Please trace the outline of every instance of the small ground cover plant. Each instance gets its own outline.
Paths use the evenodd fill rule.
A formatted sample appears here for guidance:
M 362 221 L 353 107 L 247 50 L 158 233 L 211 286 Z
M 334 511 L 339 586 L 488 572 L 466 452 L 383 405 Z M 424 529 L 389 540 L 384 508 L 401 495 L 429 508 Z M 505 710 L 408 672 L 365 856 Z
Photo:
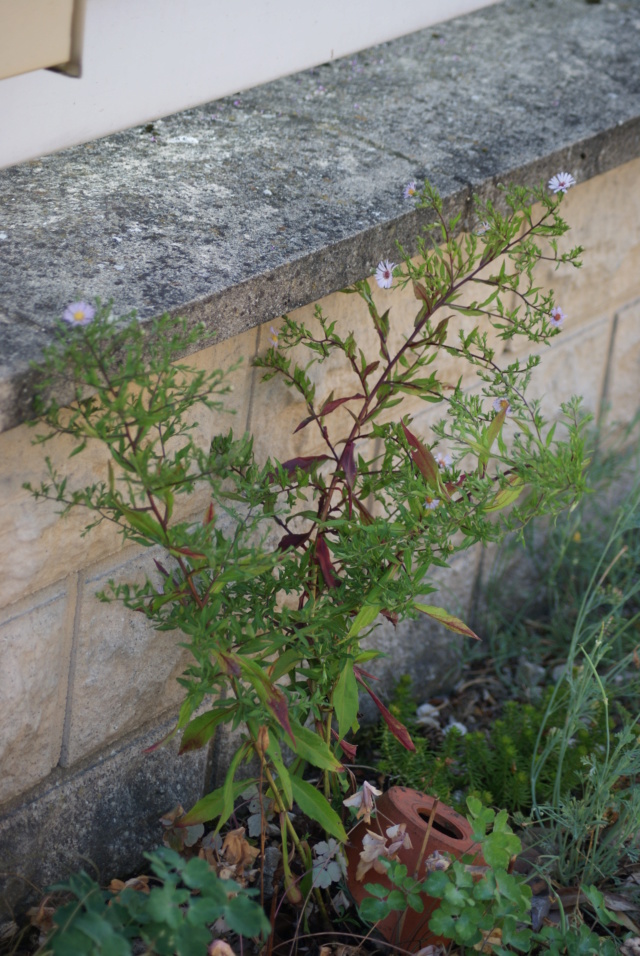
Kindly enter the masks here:
M 213 951 L 211 926 L 220 920 L 240 936 L 266 938 L 270 931 L 270 924 L 259 902 L 252 898 L 257 891 L 245 889 L 233 881 L 220 879 L 203 859 L 193 858 L 187 862 L 176 852 L 164 847 L 147 856 L 152 874 L 103 891 L 87 873 L 74 874 L 67 882 L 51 888 L 52 892 L 71 896 L 70 900 L 57 908 L 51 917 L 53 928 L 41 950 L 42 956 L 131 956 L 137 941 L 144 943 L 144 952 L 167 956 L 198 956 Z M 218 947 L 217 956 L 228 956 L 230 951 L 226 943 Z
M 380 731 L 381 766 L 394 782 L 424 789 L 478 813 L 482 803 L 509 808 L 535 879 L 542 878 L 534 904 L 549 911 L 550 898 L 561 913 L 561 922 L 532 928 L 526 947 L 549 947 L 552 952 L 633 952 L 640 935 L 640 736 L 637 707 L 640 684 L 638 591 L 640 587 L 640 487 L 636 476 L 620 502 L 606 515 L 595 502 L 607 499 L 607 481 L 593 479 L 592 492 L 575 511 L 559 520 L 546 538 L 540 580 L 532 581 L 526 628 L 517 618 L 510 624 L 489 606 L 489 620 L 502 622 L 503 631 L 494 661 L 471 661 L 456 705 L 426 704 L 416 710 L 410 679 L 401 680 L 389 708 L 415 732 L 416 752 L 402 752 L 385 728 Z M 537 647 L 538 687 L 531 703 L 531 688 L 517 682 L 524 655 L 532 655 L 531 635 L 537 631 L 544 637 L 543 651 Z M 468 731 L 462 722 L 478 711 L 478 688 L 503 699 L 498 707 L 485 706 L 481 729 Z M 447 897 L 458 899 L 461 927 L 444 934 L 462 943 L 460 934 L 475 911 L 459 901 L 458 888 Z M 626 931 L 632 932 L 631 942 L 622 942 Z M 502 586 L 501 601 L 511 599 Z M 510 548 L 511 567 L 517 556 Z
M 367 279 L 344 291 L 359 296 L 373 333 L 373 348 L 317 310 L 313 329 L 286 315 L 257 366 L 300 396 L 306 411 L 296 430 L 315 429 L 319 452 L 283 461 L 256 462 L 250 436 L 234 436 L 222 415 L 226 382 L 222 371 L 196 372 L 179 359 L 203 334 L 168 316 L 143 325 L 131 317 L 114 321 L 108 305 L 72 304 L 46 357 L 38 411 L 46 429 L 36 440 L 43 443 L 60 434 L 73 440 L 73 457 L 98 442 L 106 449 L 105 476 L 86 485 L 74 483 L 72 466 L 62 475 L 47 458 L 48 478 L 32 493 L 58 503 L 63 513 L 79 507 L 89 510 L 88 530 L 103 521 L 113 522 L 125 539 L 151 549 L 156 572 L 143 583 L 112 583 L 102 596 L 145 615 L 154 629 L 179 631 L 193 658 L 181 680 L 186 694 L 174 733 L 181 732 L 181 752 L 206 746 L 220 725 L 243 729 L 223 786 L 174 821 L 176 832 L 212 822 L 217 831 L 225 825 L 248 781 L 238 773 L 246 763 L 257 795 L 262 851 L 267 819 L 280 829 L 282 885 L 307 922 L 312 907 L 326 920 L 328 906 L 322 876 L 336 856 L 331 848 L 347 841 L 343 803 L 351 789 L 359 690 L 370 694 L 393 735 L 410 751 L 415 746 L 407 729 L 373 693 L 365 667 L 377 653 L 361 646 L 380 615 L 394 622 L 423 614 L 472 639 L 476 636 L 466 624 L 439 606 L 427 603 L 430 568 L 445 566 L 454 553 L 524 527 L 538 514 L 557 515 L 584 491 L 585 422 L 575 398 L 562 406 L 562 440 L 525 393 L 538 359 L 498 355 L 497 346 L 516 337 L 538 345 L 558 334 L 566 317 L 552 295 L 537 288 L 533 269 L 542 258 L 577 267 L 580 249 L 559 253 L 557 241 L 568 229 L 558 210 L 566 187 L 502 189 L 499 203 L 476 204 L 477 228 L 461 236 L 459 215 L 447 221 L 439 195 L 426 183 L 417 200 L 428 221 L 413 257 L 399 247 L 400 265 L 384 260 L 375 275 L 381 289 L 410 286 L 417 302 L 414 325 L 402 333 L 394 328 L 391 306 L 381 311 Z M 329 362 L 339 364 L 352 382 L 341 394 L 317 395 L 310 366 Z M 441 408 L 443 415 L 427 439 L 402 407 L 409 399 Z M 323 830 L 326 849 L 313 851 L 291 815 L 294 806 Z M 438 368 L 443 359 L 455 359 L 476 374 L 473 388 L 448 379 Z M 198 409 L 221 415 L 208 448 L 196 441 Z M 73 391 L 73 404 L 62 408 L 52 396 L 60 385 Z M 189 503 L 195 493 L 207 503 L 196 518 Z

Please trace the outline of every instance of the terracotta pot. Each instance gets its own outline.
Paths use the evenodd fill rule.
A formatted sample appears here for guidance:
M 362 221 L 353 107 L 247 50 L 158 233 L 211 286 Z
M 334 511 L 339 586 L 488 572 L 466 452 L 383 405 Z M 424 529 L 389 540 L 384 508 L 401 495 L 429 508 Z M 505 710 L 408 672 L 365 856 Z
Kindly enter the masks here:
M 378 883 L 384 887 L 393 888 L 386 877 L 370 868 L 361 881 L 356 881 L 356 872 L 362 848 L 362 841 L 368 830 L 383 834 L 388 827 L 404 823 L 412 845 L 411 849 L 401 848 L 396 855 L 406 865 L 411 876 L 415 874 L 435 799 L 423 793 L 402 787 L 393 787 L 376 799 L 376 816 L 369 825 L 361 821 L 351 834 L 346 850 L 348 865 L 347 881 L 351 895 L 358 905 L 368 895 L 363 887 L 367 883 Z M 438 803 L 428 843 L 417 878 L 423 879 L 426 875 L 424 861 L 436 850 L 457 859 L 465 855 L 471 855 L 477 863 L 482 862 L 475 850 L 476 844 L 472 838 L 472 828 L 466 819 L 446 805 Z M 428 922 L 441 900 L 423 896 L 424 909 L 421 914 L 408 907 L 405 913 L 393 912 L 376 928 L 387 940 L 414 952 L 427 945 L 444 941 L 428 930 Z M 398 925 L 404 914 L 402 926 Z

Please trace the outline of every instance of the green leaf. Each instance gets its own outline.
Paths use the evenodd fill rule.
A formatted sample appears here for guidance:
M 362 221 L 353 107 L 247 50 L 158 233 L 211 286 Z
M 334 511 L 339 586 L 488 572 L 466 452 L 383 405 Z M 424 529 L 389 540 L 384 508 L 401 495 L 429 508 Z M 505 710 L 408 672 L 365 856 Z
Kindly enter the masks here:
M 456 922 L 451 915 L 442 906 L 435 910 L 428 924 L 430 930 L 436 935 L 441 936 L 447 939 L 455 939 Z
M 257 662 L 245 656 L 233 655 L 242 671 L 244 677 L 250 681 L 260 700 L 291 738 L 293 743 L 295 742 L 288 714 L 287 699 L 281 690 L 272 683 Z
M 221 812 L 217 823 L 216 830 L 220 829 L 232 814 L 234 807 L 235 796 L 234 789 L 234 778 L 237 770 L 248 749 L 248 745 L 245 741 L 238 749 L 234 755 L 226 775 L 222 790 L 222 799 L 223 803 Z
M 337 772 L 343 771 L 343 767 L 333 754 L 324 740 L 315 732 L 292 720 L 291 724 L 296 743 L 293 749 L 298 756 L 320 768 Z
M 270 672 L 270 675 L 273 681 L 276 681 L 300 662 L 305 659 L 298 648 L 290 648 L 281 654 Z
M 446 891 L 451 882 L 450 878 L 445 871 L 436 871 L 429 874 L 425 884 L 425 888 L 429 895 L 438 898 L 444 897 Z
M 347 843 L 347 835 L 339 817 L 322 794 L 312 785 L 295 775 L 291 775 L 291 782 L 294 798 L 302 812 L 320 824 L 326 832 L 343 843 Z
M 293 802 L 293 794 L 290 776 L 288 771 L 283 762 L 280 747 L 278 741 L 271 735 L 267 752 L 276 770 L 281 787 L 287 801 L 289 809 Z
M 496 438 L 500 433 L 505 421 L 507 412 L 506 406 L 495 416 L 488 428 L 483 440 L 483 450 L 479 457 L 479 463 L 480 471 L 483 471 L 489 459 L 492 445 Z
M 179 826 L 190 826 L 199 823 L 204 823 L 218 818 L 222 812 L 224 804 L 223 788 L 219 788 L 208 794 L 195 804 L 187 814 L 180 819 Z M 233 801 L 244 790 L 252 784 L 258 783 L 256 778 L 252 778 L 233 782 Z
M 421 612 L 442 624 L 447 628 L 457 633 L 479 640 L 478 635 L 459 619 L 441 607 L 426 605 L 414 601 L 414 607 Z
M 207 945 L 211 940 L 211 933 L 205 926 L 194 926 L 183 923 L 178 929 L 175 935 L 175 946 L 176 956 L 201 956 L 206 950 Z
M 353 662 L 348 661 L 342 670 L 333 692 L 332 700 L 336 717 L 338 722 L 338 735 L 340 739 L 344 738 L 347 732 L 351 729 L 357 730 L 357 717 L 359 702 L 357 684 L 353 668 Z
M 131 527 L 147 538 L 154 542 L 165 542 L 165 533 L 161 525 L 147 513 L 134 510 L 121 505 L 119 509 L 128 522 Z
M 406 900 L 405 895 L 401 891 L 396 889 L 397 890 L 391 890 L 387 898 L 387 903 L 390 909 L 404 911 L 406 908 Z
M 237 702 L 232 705 L 212 710 L 198 716 L 186 727 L 182 737 L 179 754 L 199 749 L 207 743 L 214 734 L 219 723 L 229 720 L 232 714 L 237 708 Z
M 362 919 L 368 923 L 376 923 L 380 920 L 384 919 L 389 913 L 390 909 L 385 900 L 379 899 L 375 899 L 371 897 L 365 897 L 359 905 L 359 913 Z
M 424 903 L 423 899 L 419 894 L 411 892 L 407 894 L 407 905 L 417 912 L 422 913 L 424 909 Z
M 348 638 L 355 637 L 359 634 L 362 629 L 372 623 L 376 618 L 383 606 L 376 604 L 365 604 L 360 610 L 354 619 L 347 636 Z
M 490 504 L 484 507 L 484 512 L 489 513 L 494 512 L 506 507 L 516 501 L 524 489 L 525 483 L 521 477 L 516 475 L 508 476 L 508 485 L 499 490 Z
M 130 947 L 127 941 L 115 933 L 114 929 L 108 920 L 107 910 L 101 912 L 88 912 L 80 913 L 74 921 L 74 928 L 84 933 L 96 946 L 96 952 L 113 954 L 111 956 L 129 956 Z
M 266 939 L 271 931 L 271 926 L 262 907 L 255 901 L 249 898 L 246 894 L 241 892 L 236 896 L 232 897 L 224 909 L 224 917 L 231 930 L 242 936 L 248 937 L 261 936 Z
M 364 889 L 373 896 L 380 899 L 385 899 L 389 891 L 387 887 L 383 887 L 381 884 L 373 883 L 365 884 Z

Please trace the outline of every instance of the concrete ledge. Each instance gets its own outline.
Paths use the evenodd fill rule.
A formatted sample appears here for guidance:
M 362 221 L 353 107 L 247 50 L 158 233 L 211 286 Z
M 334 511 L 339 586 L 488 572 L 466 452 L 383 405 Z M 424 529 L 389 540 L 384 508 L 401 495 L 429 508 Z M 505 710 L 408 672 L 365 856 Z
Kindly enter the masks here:
M 580 0 L 541 0 L 533 5 L 508 1 L 264 87 L 157 121 L 152 132 L 141 127 L 0 172 L 0 430 L 11 428 L 29 416 L 34 373 L 29 369 L 67 303 L 79 296 L 113 298 L 116 312 L 136 308 L 142 319 L 170 310 L 204 322 L 224 339 L 325 295 L 372 272 L 379 258 L 393 254 L 396 238 L 411 248 L 422 219 L 401 193 L 408 180 L 430 178 L 452 209 L 465 202 L 472 192 L 488 193 L 498 180 L 536 181 L 566 167 L 580 182 L 640 155 L 640 17 L 636 6 L 620 1 L 593 5 Z

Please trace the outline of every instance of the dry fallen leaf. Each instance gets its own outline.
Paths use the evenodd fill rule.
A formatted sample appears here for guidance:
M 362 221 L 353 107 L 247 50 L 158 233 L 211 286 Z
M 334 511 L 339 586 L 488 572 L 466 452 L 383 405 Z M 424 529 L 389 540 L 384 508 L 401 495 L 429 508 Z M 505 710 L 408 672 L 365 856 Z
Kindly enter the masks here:
M 18 924 L 15 921 L 11 920 L 0 924 L 0 943 L 5 942 L 13 937 L 19 930 Z
M 492 949 L 493 947 L 502 946 L 502 933 L 500 928 L 494 928 L 493 930 L 482 933 L 483 939 L 474 945 L 474 949 L 481 952 L 486 952 L 488 947 Z
M 319 950 L 318 956 L 362 956 L 362 951 L 360 947 L 355 947 L 347 944 L 335 943 L 323 944 Z
M 38 907 L 33 907 L 26 911 L 32 925 L 39 929 L 42 934 L 49 934 L 53 929 L 53 922 L 52 918 L 55 912 L 55 908 L 48 905 L 49 897 L 45 896 Z
M 210 944 L 207 951 L 207 956 L 235 956 L 234 952 L 228 943 L 221 939 L 215 939 Z
M 109 890 L 112 892 L 118 892 L 124 889 L 128 888 L 148 894 L 150 892 L 149 883 L 150 877 L 147 875 L 142 875 L 132 878 L 131 878 L 124 882 L 117 879 L 112 880 L 109 886 Z
M 234 865 L 239 864 L 244 867 L 247 863 L 250 867 L 260 852 L 257 848 L 252 847 L 244 837 L 245 831 L 245 827 L 240 827 L 227 833 L 224 839 L 221 853 L 228 864 Z

